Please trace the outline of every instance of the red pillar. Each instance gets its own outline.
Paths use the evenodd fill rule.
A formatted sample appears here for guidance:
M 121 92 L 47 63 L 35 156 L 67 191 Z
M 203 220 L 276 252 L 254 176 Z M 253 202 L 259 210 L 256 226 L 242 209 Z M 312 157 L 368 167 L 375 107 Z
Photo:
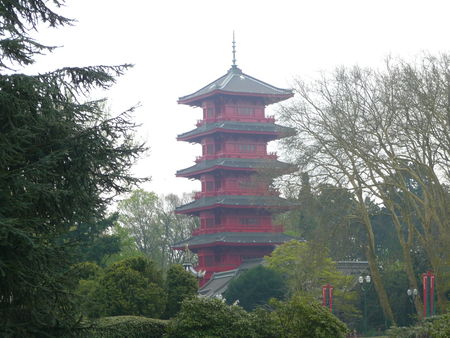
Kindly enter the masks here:
M 333 304 L 333 286 L 328 283 L 324 286 L 322 286 L 322 305 L 328 307 L 331 312 L 332 312 Z
M 434 314 L 434 291 L 435 275 L 430 271 L 427 272 L 422 274 L 423 294 L 423 316 L 424 318 L 435 315 Z

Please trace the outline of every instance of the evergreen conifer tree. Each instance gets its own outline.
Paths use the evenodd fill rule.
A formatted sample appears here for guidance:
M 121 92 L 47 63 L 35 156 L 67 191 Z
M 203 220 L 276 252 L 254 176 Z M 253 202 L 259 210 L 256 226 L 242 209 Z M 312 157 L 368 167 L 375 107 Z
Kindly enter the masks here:
M 78 319 L 72 305 L 70 288 L 73 281 L 69 246 L 75 244 L 80 239 L 66 234 L 78 231 L 81 224 L 94 224 L 105 217 L 106 208 L 113 196 L 126 191 L 139 180 L 129 175 L 130 166 L 145 148 L 132 140 L 136 125 L 130 121 L 129 111 L 110 119 L 103 113 L 101 101 L 83 102 L 83 96 L 94 88 L 108 88 L 129 66 L 69 67 L 38 75 L 24 75 L 13 69 L 32 64 L 36 55 L 51 51 L 54 47 L 42 45 L 31 37 L 29 33 L 43 23 L 55 27 L 71 24 L 71 20 L 55 13 L 52 8 L 59 8 L 64 0 L 0 0 L 0 336 L 16 336 L 63 335 L 62 331 L 75 325 Z

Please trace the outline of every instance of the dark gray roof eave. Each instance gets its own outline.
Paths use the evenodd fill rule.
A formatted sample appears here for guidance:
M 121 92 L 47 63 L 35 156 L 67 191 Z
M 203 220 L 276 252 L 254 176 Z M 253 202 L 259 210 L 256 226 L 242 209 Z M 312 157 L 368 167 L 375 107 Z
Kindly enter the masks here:
M 178 103 L 189 103 L 194 101 L 198 98 L 207 96 L 216 92 L 220 92 L 232 94 L 251 95 L 260 95 L 270 97 L 278 97 L 284 99 L 293 96 L 292 90 L 275 87 L 263 81 L 257 79 L 244 73 L 237 68 L 235 69 L 231 69 L 224 75 L 193 93 L 179 98 Z

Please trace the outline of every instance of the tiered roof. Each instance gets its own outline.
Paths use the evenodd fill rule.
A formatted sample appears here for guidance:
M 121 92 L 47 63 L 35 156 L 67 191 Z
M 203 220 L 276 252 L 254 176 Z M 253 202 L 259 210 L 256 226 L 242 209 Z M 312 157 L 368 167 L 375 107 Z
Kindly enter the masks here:
M 233 65 L 226 74 L 197 91 L 191 94 L 179 98 L 179 103 L 195 106 L 201 106 L 202 102 L 205 98 L 213 96 L 217 94 L 227 94 L 235 96 L 258 97 L 262 98 L 266 104 L 270 104 L 284 100 L 293 96 L 292 90 L 278 88 L 255 78 L 243 73 L 237 66 Z
M 254 232 L 219 232 L 221 233 L 203 234 L 194 236 L 188 239 L 174 244 L 172 248 L 179 249 L 184 249 L 187 244 L 190 249 L 194 249 L 203 246 L 211 246 L 212 244 L 223 245 L 230 245 L 234 246 L 239 245 L 246 245 L 250 244 L 254 245 L 273 246 L 287 242 L 295 238 L 280 232 L 260 232 L 262 233 Z
M 219 195 L 221 196 L 204 197 L 182 206 L 176 208 L 176 212 L 182 214 L 193 214 L 200 211 L 219 207 L 228 208 L 259 208 L 270 209 L 287 210 L 297 205 L 298 204 L 276 196 L 243 195 Z
M 240 170 L 249 171 L 264 170 L 283 173 L 287 173 L 295 168 L 291 165 L 274 159 L 257 159 L 235 158 L 220 158 L 218 159 L 208 160 L 202 161 L 193 166 L 177 171 L 176 175 L 180 177 L 193 177 L 208 172 L 221 169 L 230 170 Z
M 178 135 L 177 139 L 184 141 L 197 142 L 204 136 L 216 133 L 250 133 L 254 135 L 265 135 L 269 136 L 269 139 L 274 139 L 278 137 L 283 137 L 293 135 L 295 132 L 293 128 L 286 127 L 274 124 L 275 123 L 248 122 L 226 121 L 221 121 L 212 123 L 204 124 L 197 128 L 188 132 Z

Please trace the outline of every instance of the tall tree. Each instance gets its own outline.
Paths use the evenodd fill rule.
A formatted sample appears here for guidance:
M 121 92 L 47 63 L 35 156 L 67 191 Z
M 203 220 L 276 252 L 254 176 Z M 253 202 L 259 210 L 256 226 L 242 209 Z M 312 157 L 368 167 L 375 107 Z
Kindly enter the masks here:
M 172 194 L 165 196 L 158 197 L 153 193 L 140 189 L 133 191 L 130 197 L 120 202 L 118 208 L 120 224 L 129 230 L 135 240 L 139 250 L 152 259 L 165 271 L 170 264 L 175 263 L 182 263 L 184 252 L 175 251 L 171 249 L 171 245 L 189 237 L 191 232 L 196 226 L 196 221 L 193 217 L 175 214 L 175 208 L 180 205 L 186 203 L 187 195 L 181 198 Z
M 401 245 L 410 286 L 418 285 L 413 271 L 410 247 L 415 237 L 422 242 L 439 282 L 438 300 L 441 310 L 445 309 L 444 285 L 447 277 L 443 267 L 449 263 L 449 211 L 450 205 L 446 186 L 449 182 L 449 87 L 449 70 L 450 58 L 445 54 L 438 58 L 426 55 L 417 63 L 388 60 L 384 70 L 372 70 L 355 67 L 351 69 L 338 69 L 334 74 L 310 84 L 298 82 L 299 102 L 284 111 L 285 118 L 298 128 L 299 133 L 291 145 L 299 149 L 297 161 L 302 164 L 302 170 L 314 170 L 314 176 L 329 182 L 338 182 L 355 194 L 359 207 L 357 215 L 365 226 L 368 237 L 367 255 L 381 303 L 387 316 L 391 318 L 391 313 L 376 264 L 375 249 L 376 245 L 372 226 L 364 201 L 367 196 L 377 200 L 381 200 L 392 216 L 398 240 Z M 398 206 L 386 192 L 385 183 L 402 192 L 403 204 L 404 215 L 399 219 Z M 405 178 L 411 176 L 422 191 L 422 195 L 416 194 L 409 188 Z M 420 220 L 420 226 L 416 227 L 414 222 L 407 222 L 407 216 L 414 213 Z M 420 300 L 417 299 L 416 308 L 420 309 Z
M 68 233 L 77 231 L 82 224 L 92 224 L 105 217 L 106 209 L 115 195 L 129 190 L 132 185 L 140 181 L 129 174 L 130 166 L 146 147 L 132 141 L 136 125 L 130 121 L 129 111 L 114 117 L 108 117 L 102 112 L 100 101 L 84 102 L 83 95 L 95 88 L 107 89 L 129 66 L 69 67 L 36 76 L 21 74 L 10 69 L 33 63 L 35 55 L 53 50 L 31 38 L 29 32 L 36 29 L 41 22 L 54 27 L 70 24 L 71 20 L 57 14 L 42 0 L 0 1 L 0 232 L 0 330 L 2 336 L 51 335 L 54 327 L 66 328 L 74 325 L 77 319 L 72 308 L 68 288 L 73 282 L 70 256 L 63 239 Z M 54 0 L 51 7 L 60 7 L 64 1 Z

